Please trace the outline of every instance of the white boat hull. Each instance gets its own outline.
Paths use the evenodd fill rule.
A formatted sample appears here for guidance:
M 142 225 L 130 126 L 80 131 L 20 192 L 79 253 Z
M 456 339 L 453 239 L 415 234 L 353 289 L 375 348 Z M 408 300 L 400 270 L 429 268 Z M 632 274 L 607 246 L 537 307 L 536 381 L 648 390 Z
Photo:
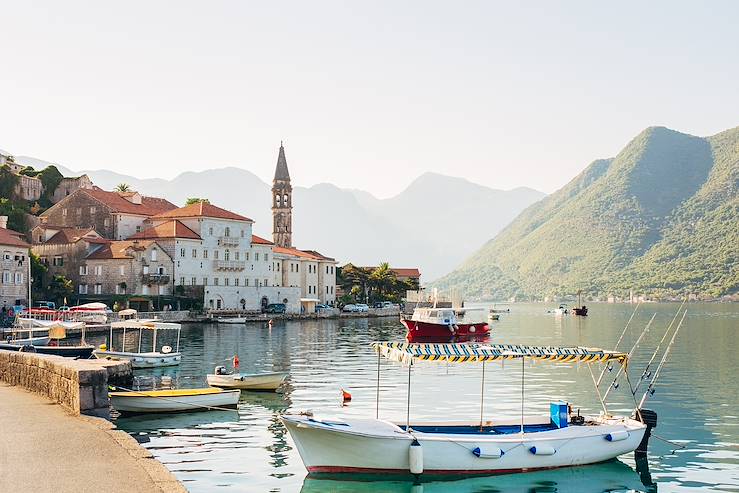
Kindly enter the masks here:
M 560 429 L 522 434 L 425 433 L 413 431 L 413 436 L 394 424 L 378 420 L 319 420 L 303 416 L 283 416 L 283 420 L 293 439 L 308 471 L 314 473 L 387 473 L 410 474 L 409 448 L 415 436 L 421 446 L 423 474 L 439 475 L 500 474 L 596 463 L 605 461 L 635 450 L 643 437 L 646 427 L 642 423 L 629 419 L 614 419 L 592 426 L 571 426 Z M 618 441 L 608 441 L 606 435 L 626 431 L 626 438 Z M 531 450 L 550 451 L 547 455 L 536 454 Z M 481 456 L 474 455 L 474 449 L 482 450 Z M 494 457 L 496 450 L 505 452 L 498 457 Z
M 221 392 L 196 395 L 185 395 L 166 397 L 154 397 L 126 392 L 124 397 L 111 392 L 110 398 L 112 407 L 121 413 L 155 413 L 205 411 L 209 410 L 213 407 L 236 407 L 240 396 L 240 391 L 234 390 L 225 390 Z
M 228 324 L 245 324 L 246 322 L 246 318 L 240 317 L 235 317 L 233 318 L 218 318 L 216 319 L 217 323 Z
M 95 356 L 100 359 L 127 360 L 131 361 L 133 369 L 163 367 L 179 365 L 181 360 L 181 353 L 134 353 L 126 352 L 106 351 L 98 349 L 94 351 Z
M 260 390 L 273 391 L 280 387 L 288 376 L 288 372 L 272 372 L 274 373 L 252 374 L 234 374 L 224 375 L 208 374 L 207 379 L 208 385 L 215 387 L 239 389 L 244 390 Z

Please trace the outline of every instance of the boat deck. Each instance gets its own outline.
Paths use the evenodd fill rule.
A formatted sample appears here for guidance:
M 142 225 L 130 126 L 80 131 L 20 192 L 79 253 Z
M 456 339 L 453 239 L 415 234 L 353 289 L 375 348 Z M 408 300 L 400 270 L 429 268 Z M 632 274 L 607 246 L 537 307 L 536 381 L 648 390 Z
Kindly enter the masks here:
M 480 425 L 423 425 L 417 426 L 411 425 L 411 428 L 414 432 L 440 434 L 447 434 L 464 435 L 468 434 L 483 435 L 487 434 L 496 435 L 505 435 L 521 433 L 521 427 L 519 423 L 518 425 L 479 426 Z M 524 433 L 533 433 L 556 430 L 558 428 L 555 424 L 551 423 L 533 424 L 524 424 Z M 400 429 L 406 430 L 405 425 L 399 425 Z

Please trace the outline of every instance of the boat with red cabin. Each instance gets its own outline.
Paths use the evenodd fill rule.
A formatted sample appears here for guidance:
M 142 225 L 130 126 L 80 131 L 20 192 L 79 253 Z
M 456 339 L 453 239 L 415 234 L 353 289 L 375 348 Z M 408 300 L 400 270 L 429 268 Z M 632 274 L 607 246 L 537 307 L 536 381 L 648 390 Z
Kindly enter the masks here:
M 409 342 L 428 341 L 435 341 L 442 342 L 452 340 L 460 340 L 483 337 L 488 335 L 490 331 L 486 318 L 485 309 L 478 309 L 428 308 L 415 308 L 411 317 L 401 316 L 401 323 L 407 328 L 407 338 Z

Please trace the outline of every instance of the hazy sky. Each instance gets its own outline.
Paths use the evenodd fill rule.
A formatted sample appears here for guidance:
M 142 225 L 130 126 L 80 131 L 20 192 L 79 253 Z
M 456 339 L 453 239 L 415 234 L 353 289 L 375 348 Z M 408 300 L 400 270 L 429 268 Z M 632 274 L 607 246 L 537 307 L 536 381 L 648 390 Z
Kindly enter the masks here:
M 550 193 L 565 183 L 595 158 L 612 156 L 645 126 L 662 125 L 697 135 L 708 135 L 739 125 L 739 29 L 739 2 L 453 2 L 319 2 L 174 1 L 78 2 L 0 1 L 0 149 L 53 161 L 78 169 L 106 168 L 143 177 L 172 177 L 180 172 L 232 165 L 249 169 L 265 180 L 271 180 L 280 140 L 284 139 L 293 182 L 305 186 L 323 182 L 367 190 L 383 198 L 398 192 L 425 170 L 458 176 L 496 188 L 530 186 Z

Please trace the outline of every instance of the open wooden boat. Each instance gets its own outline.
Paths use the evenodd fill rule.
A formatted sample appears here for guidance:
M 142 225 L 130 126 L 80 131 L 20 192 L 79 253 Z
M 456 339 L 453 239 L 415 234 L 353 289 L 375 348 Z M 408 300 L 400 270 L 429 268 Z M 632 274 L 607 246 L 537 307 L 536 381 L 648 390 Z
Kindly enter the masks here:
M 240 396 L 240 390 L 224 390 L 217 388 L 210 387 L 206 388 L 146 391 L 109 392 L 109 396 L 114 409 L 122 413 L 159 413 L 205 411 L 215 408 L 236 407 Z
M 526 359 L 584 363 L 617 361 L 623 365 L 629 357 L 624 353 L 579 347 L 563 348 L 507 345 L 457 344 L 414 344 L 383 342 L 372 344 L 379 356 L 406 363 L 409 368 L 408 420 L 403 425 L 379 419 L 379 405 L 375 419 L 321 419 L 309 413 L 298 415 L 283 415 L 282 419 L 293 439 L 309 473 L 342 473 L 458 475 L 482 475 L 518 472 L 591 464 L 605 461 L 646 446 L 651 428 L 656 422 L 656 414 L 650 411 L 637 409 L 635 417 L 611 416 L 606 409 L 601 415 L 590 417 L 572 416 L 566 403 L 550 403 L 550 416 L 541 418 L 524 415 L 523 386 L 522 382 L 522 413 L 519 418 L 484 420 L 481 397 L 481 420 L 476 423 L 411 422 L 410 417 L 410 369 L 417 360 L 437 361 L 445 363 L 482 362 L 484 375 L 484 362 L 520 359 L 523 379 Z M 645 420 L 644 415 L 654 416 Z
M 223 374 L 207 374 L 207 380 L 209 386 L 232 389 L 251 390 L 274 391 L 278 389 L 285 381 L 289 373 L 287 372 L 270 372 L 272 373 L 248 374 L 241 373 Z

